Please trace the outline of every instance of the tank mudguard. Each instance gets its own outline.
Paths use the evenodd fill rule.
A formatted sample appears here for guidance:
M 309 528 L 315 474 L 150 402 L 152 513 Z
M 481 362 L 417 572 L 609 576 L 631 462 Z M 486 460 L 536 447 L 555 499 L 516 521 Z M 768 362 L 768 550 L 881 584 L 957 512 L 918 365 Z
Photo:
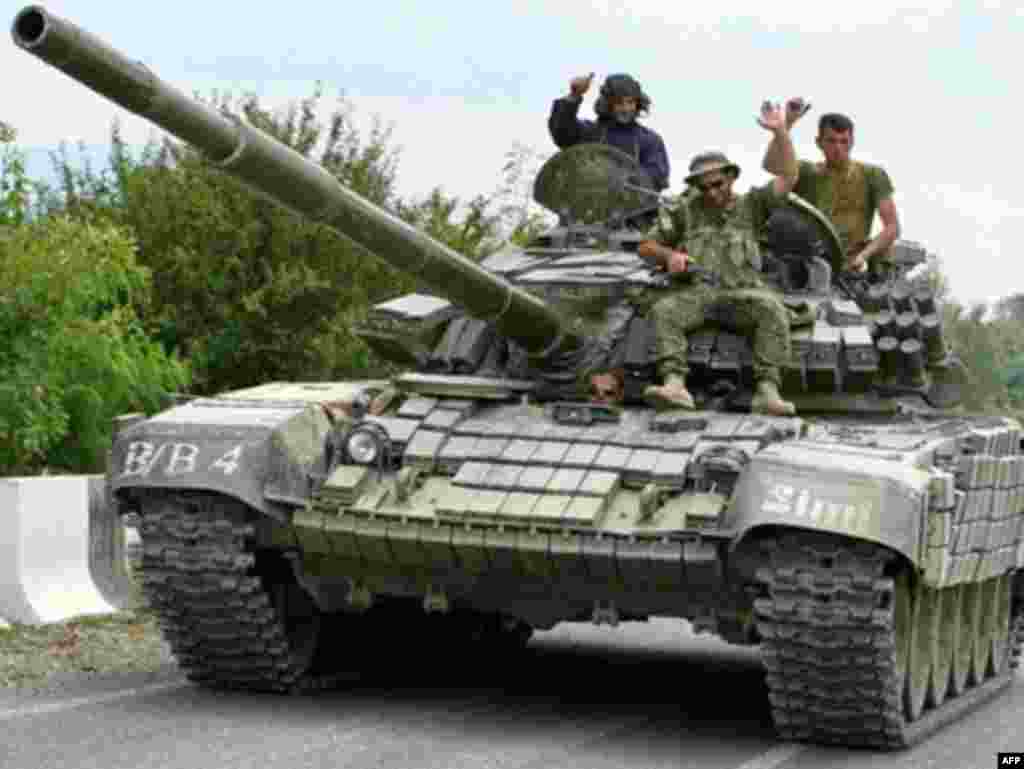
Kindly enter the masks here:
M 311 473 L 323 473 L 326 469 L 325 443 L 331 425 L 321 406 L 312 404 L 200 399 L 176 407 L 130 427 L 117 436 L 112 449 L 107 479 L 113 492 L 122 498 L 129 490 L 164 489 L 215 491 L 239 499 L 254 509 L 285 522 L 290 501 L 295 505 L 311 496 Z
M 852 447 L 826 446 L 794 442 L 773 445 L 756 454 L 738 479 L 725 518 L 726 526 L 737 531 L 734 546 L 760 526 L 783 526 L 834 533 L 883 545 L 901 553 L 917 566 L 921 561 L 921 542 L 927 513 L 929 472 L 912 464 L 902 455 Z

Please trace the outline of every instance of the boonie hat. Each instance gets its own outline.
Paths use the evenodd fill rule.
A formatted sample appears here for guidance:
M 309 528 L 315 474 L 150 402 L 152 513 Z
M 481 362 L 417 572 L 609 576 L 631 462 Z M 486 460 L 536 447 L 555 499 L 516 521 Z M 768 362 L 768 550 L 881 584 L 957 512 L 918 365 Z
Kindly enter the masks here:
M 685 179 L 686 184 L 691 184 L 706 173 L 717 170 L 730 171 L 738 178 L 740 171 L 740 167 L 731 161 L 721 152 L 712 151 L 699 154 L 692 159 L 689 168 L 690 173 Z

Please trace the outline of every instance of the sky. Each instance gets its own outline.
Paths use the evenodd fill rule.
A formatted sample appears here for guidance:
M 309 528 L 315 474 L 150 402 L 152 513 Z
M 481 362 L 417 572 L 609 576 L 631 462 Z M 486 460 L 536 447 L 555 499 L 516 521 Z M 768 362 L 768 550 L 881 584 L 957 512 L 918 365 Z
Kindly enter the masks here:
M 819 160 L 814 141 L 818 115 L 838 110 L 855 120 L 854 158 L 883 165 L 892 179 L 904 238 L 917 241 L 938 258 L 954 298 L 963 303 L 990 302 L 1024 289 L 1024 160 L 1010 133 L 1024 118 L 1017 95 L 1020 49 L 1024 36 L 1024 4 L 1017 0 L 860 0 L 856 3 L 732 0 L 703 3 L 655 0 L 521 0 L 514 2 L 383 0 L 355 3 L 306 0 L 297 6 L 229 0 L 142 4 L 113 0 L 51 0 L 42 6 L 93 33 L 186 93 L 256 93 L 266 105 L 283 105 L 310 95 L 317 80 L 323 84 L 328 108 L 340 94 L 354 106 L 357 123 L 367 131 L 375 117 L 391 128 L 391 146 L 399 151 L 397 187 L 403 197 L 424 197 L 435 185 L 463 200 L 498 189 L 506 153 L 519 143 L 546 158 L 556 150 L 546 128 L 552 100 L 564 94 L 573 75 L 596 73 L 580 114 L 591 119 L 598 85 L 609 73 L 628 72 L 641 82 L 653 105 L 644 122 L 664 136 L 672 164 L 670 193 L 680 192 L 690 157 L 708 149 L 721 149 L 742 166 L 737 191 L 769 181 L 759 165 L 770 136 L 755 123 L 761 101 L 803 96 L 813 107 L 792 132 L 799 156 Z M 0 119 L 17 128 L 19 145 L 37 158 L 62 142 L 105 146 L 115 117 L 128 143 L 141 144 L 161 132 L 22 51 L 5 36 L 0 43 Z M 0 0 L 1 19 L 8 27 L 23 3 Z

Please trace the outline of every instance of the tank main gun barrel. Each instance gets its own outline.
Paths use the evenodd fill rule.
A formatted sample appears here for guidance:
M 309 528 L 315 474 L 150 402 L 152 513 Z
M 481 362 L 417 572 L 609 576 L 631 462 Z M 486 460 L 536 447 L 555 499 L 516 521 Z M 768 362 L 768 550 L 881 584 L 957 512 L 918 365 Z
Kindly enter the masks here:
M 34 4 L 17 13 L 11 29 L 15 44 L 131 112 L 145 118 L 204 153 L 214 163 L 252 188 L 300 215 L 323 224 L 410 275 L 480 319 L 494 321 L 500 333 L 517 342 L 533 355 L 544 357 L 578 348 L 582 341 L 567 331 L 563 317 L 539 298 L 515 286 L 346 188 L 322 167 L 252 126 L 228 117 L 161 81 L 144 64 L 130 59 L 86 31 Z

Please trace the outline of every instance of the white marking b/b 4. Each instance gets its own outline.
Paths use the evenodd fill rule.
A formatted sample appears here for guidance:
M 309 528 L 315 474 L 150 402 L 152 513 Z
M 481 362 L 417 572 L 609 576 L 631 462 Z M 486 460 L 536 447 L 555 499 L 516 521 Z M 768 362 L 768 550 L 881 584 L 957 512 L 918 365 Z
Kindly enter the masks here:
M 135 441 L 130 444 L 126 453 L 121 477 L 134 476 L 145 477 L 149 475 L 168 444 L 161 444 L 158 448 L 152 443 L 145 441 Z
M 193 472 L 196 468 L 196 461 L 200 451 L 198 446 L 194 444 L 182 443 L 174 443 L 172 452 L 164 473 L 169 476 L 184 475 Z
M 219 470 L 223 471 L 225 475 L 230 475 L 238 468 L 242 454 L 243 444 L 239 444 L 212 463 L 209 470 Z
M 201 447 L 196 444 L 181 442 L 169 442 L 157 444 L 147 441 L 135 441 L 130 443 L 126 452 L 120 477 L 147 477 L 163 463 L 163 474 L 170 477 L 188 475 L 199 469 Z M 216 458 L 208 467 L 209 471 L 219 471 L 226 475 L 232 475 L 239 467 L 244 445 L 240 444 Z

